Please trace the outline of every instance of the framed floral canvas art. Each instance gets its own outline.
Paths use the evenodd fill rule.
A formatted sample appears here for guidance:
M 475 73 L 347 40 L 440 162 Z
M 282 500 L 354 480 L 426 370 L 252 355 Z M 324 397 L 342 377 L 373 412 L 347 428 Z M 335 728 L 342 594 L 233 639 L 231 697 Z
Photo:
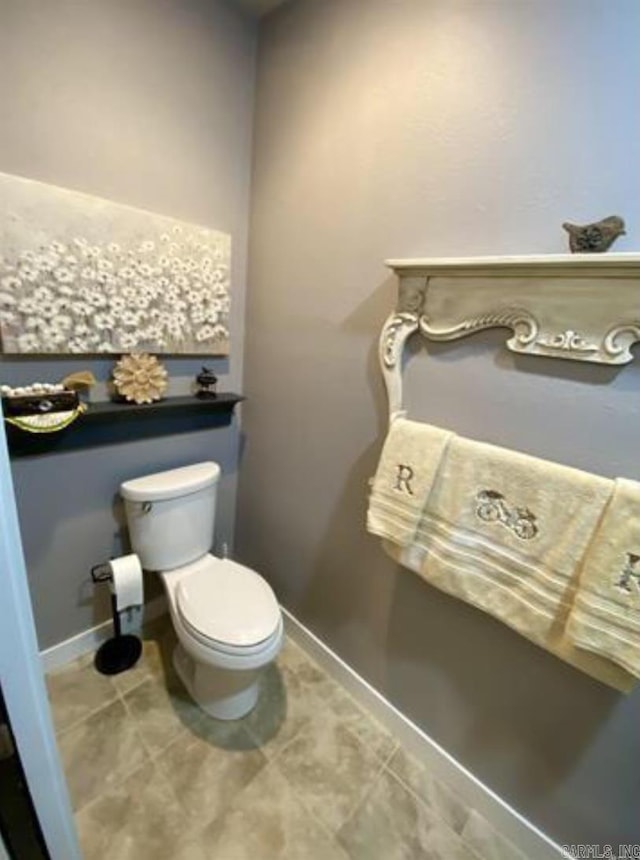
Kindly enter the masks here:
M 42 354 L 151 352 L 165 354 L 228 355 L 230 236 L 224 233 L 23 178 L 0 174 L 0 331 L 3 353 Z

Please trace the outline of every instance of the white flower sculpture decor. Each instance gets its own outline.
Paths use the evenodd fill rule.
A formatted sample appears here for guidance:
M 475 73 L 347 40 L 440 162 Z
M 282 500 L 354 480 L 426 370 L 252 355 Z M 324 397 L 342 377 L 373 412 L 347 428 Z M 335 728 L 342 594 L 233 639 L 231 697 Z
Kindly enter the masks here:
M 138 404 L 151 403 L 161 399 L 167 388 L 167 371 L 155 356 L 144 353 L 123 356 L 116 364 L 113 373 L 114 385 L 117 392 L 128 401 Z

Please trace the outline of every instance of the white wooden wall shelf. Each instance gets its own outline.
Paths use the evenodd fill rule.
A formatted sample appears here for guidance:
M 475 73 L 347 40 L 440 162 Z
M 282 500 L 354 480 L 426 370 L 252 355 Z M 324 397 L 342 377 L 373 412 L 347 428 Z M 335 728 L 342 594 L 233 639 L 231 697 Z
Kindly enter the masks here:
M 632 362 L 631 346 L 640 340 L 640 254 L 624 253 L 566 254 L 536 256 L 412 259 L 395 259 L 385 262 L 399 277 L 398 300 L 394 311 L 385 322 L 380 339 L 380 359 L 388 394 L 391 416 L 402 410 L 402 354 L 408 338 L 417 331 L 434 342 L 454 340 L 484 329 L 505 328 L 512 331 L 506 345 L 511 351 L 524 354 L 616 365 Z

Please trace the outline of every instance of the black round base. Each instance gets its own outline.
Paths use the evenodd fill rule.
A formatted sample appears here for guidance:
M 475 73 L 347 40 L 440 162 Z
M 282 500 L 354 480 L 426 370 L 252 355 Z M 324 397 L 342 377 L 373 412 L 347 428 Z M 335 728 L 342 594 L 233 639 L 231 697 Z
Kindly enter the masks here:
M 105 675 L 115 675 L 133 667 L 138 660 L 142 652 L 142 642 L 135 636 L 127 634 L 112 638 L 104 643 L 96 652 L 94 664 L 98 672 Z

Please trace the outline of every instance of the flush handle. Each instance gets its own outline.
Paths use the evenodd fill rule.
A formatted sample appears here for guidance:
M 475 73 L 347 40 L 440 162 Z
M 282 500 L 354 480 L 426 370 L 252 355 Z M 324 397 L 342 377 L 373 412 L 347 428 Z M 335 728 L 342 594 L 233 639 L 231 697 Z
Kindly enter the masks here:
M 142 504 L 141 508 L 142 514 L 146 514 L 150 513 L 153 507 L 153 506 L 152 502 L 147 501 Z

